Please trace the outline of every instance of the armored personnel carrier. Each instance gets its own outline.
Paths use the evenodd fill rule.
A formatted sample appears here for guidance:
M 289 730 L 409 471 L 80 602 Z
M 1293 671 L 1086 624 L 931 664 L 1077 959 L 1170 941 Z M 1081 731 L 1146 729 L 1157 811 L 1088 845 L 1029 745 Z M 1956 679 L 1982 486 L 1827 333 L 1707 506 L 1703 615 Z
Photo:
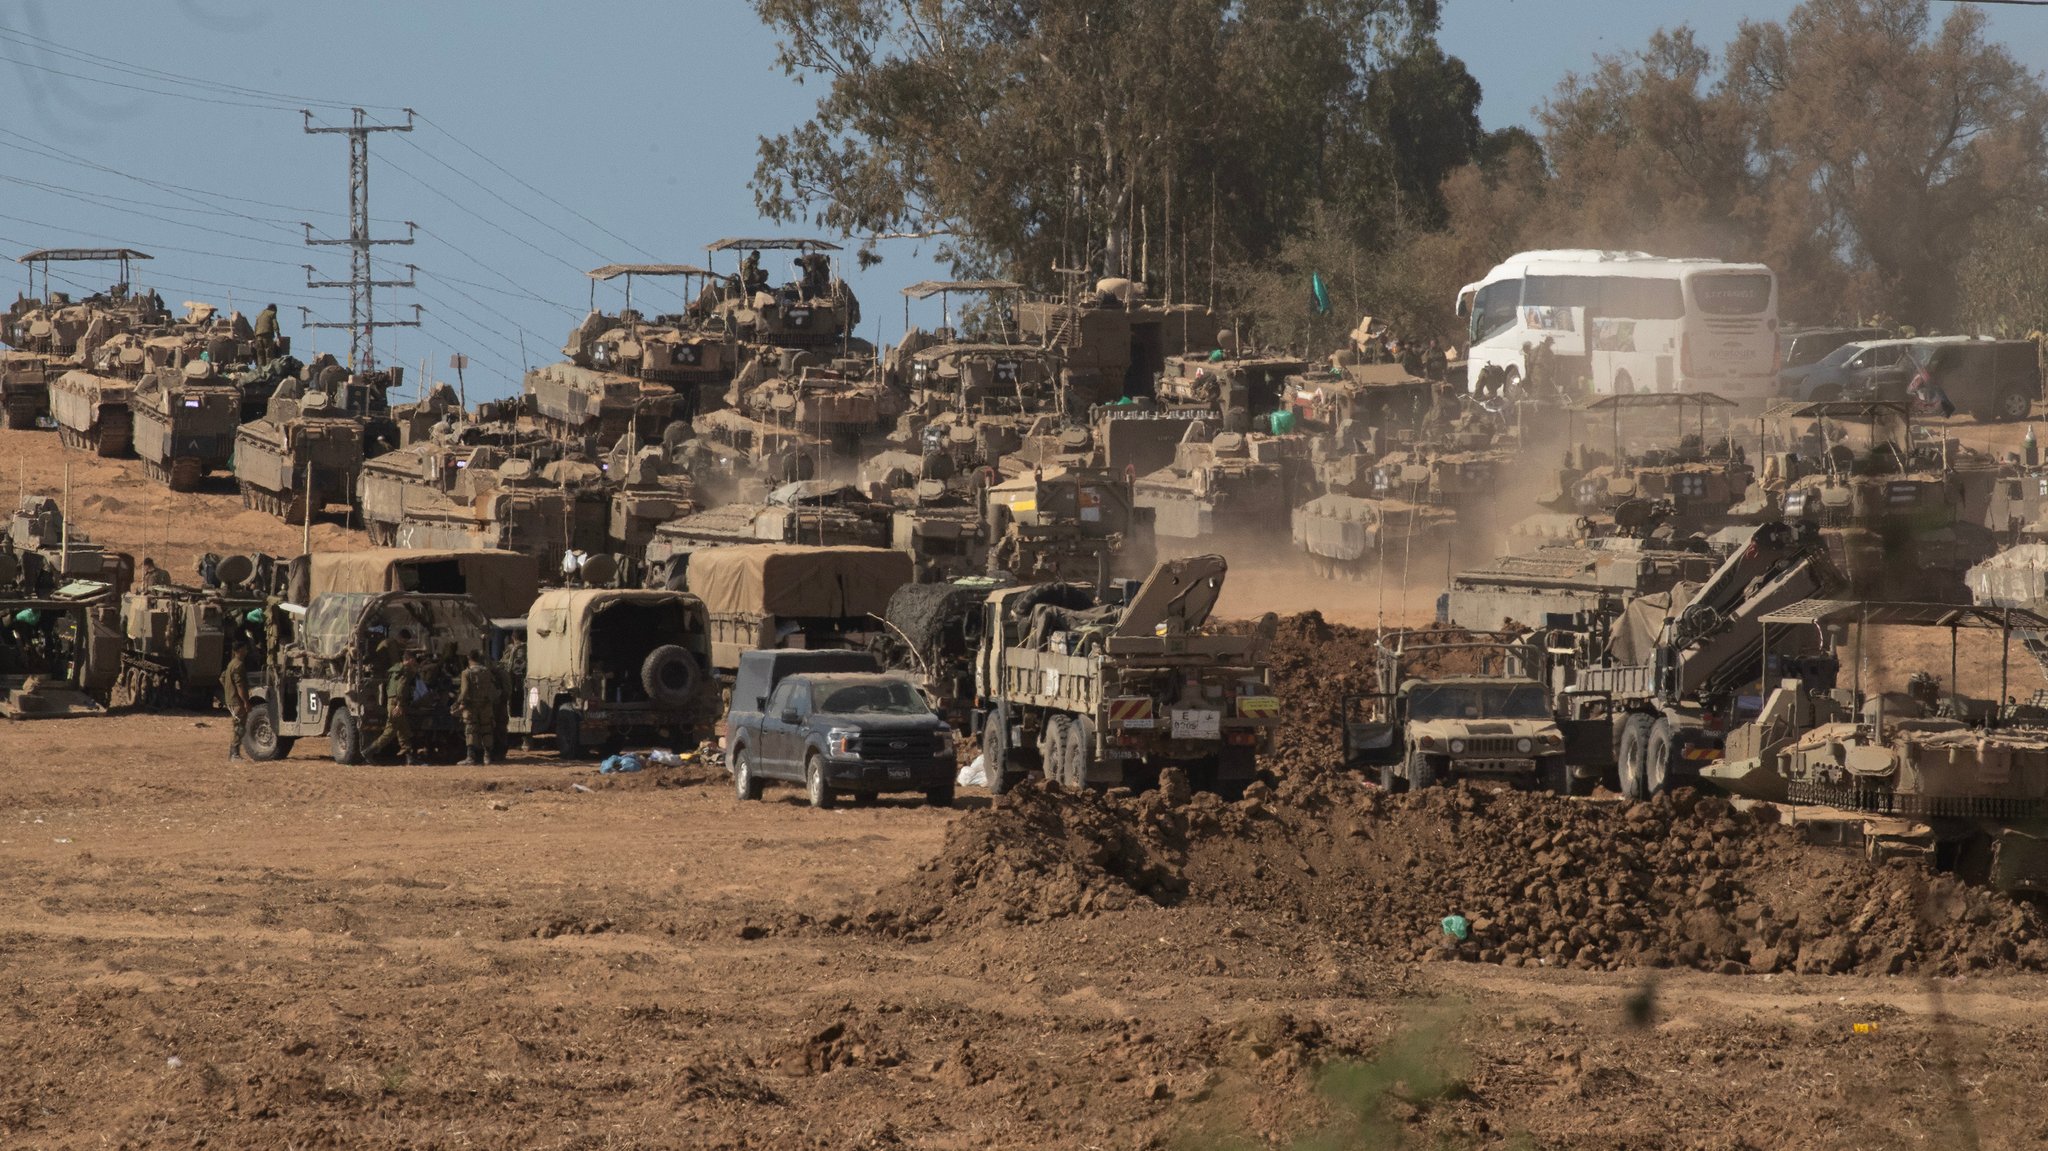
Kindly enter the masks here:
M 652 585 L 662 586 L 687 563 L 689 554 L 709 547 L 764 543 L 782 543 L 828 547 L 855 546 L 881 548 L 889 546 L 893 507 L 877 502 L 850 485 L 828 481 L 803 481 L 786 484 L 771 491 L 762 502 L 729 504 L 675 519 L 656 527 L 645 548 L 645 560 Z
M 593 450 L 604 451 L 621 438 L 630 437 L 636 444 L 654 441 L 676 412 L 677 395 L 668 385 L 647 382 L 627 375 L 584 368 L 572 363 L 558 363 L 530 370 L 524 380 L 525 405 L 538 425 L 560 440 L 587 445 Z
M 169 323 L 171 316 L 156 293 L 136 294 L 129 287 L 129 263 L 152 258 L 148 254 L 125 248 L 91 249 L 40 249 L 19 257 L 17 261 L 30 267 L 30 294 L 17 297 L 0 325 L 0 341 L 12 349 L 0 354 L 0 414 L 9 428 L 32 429 L 48 412 L 48 385 L 68 369 L 87 366 L 94 350 L 118 334 Z M 119 263 L 120 279 L 108 291 L 73 300 L 69 293 L 54 291 L 49 288 L 49 265 L 56 262 Z M 36 268 L 43 270 L 44 296 L 33 296 Z
M 66 372 L 50 385 L 50 410 L 58 428 L 60 441 L 64 446 L 91 451 L 102 458 L 117 458 L 130 454 L 133 436 L 133 420 L 130 403 L 134 385 L 128 381 L 77 369 Z
M 235 436 L 240 423 L 241 389 L 217 375 L 211 362 L 199 361 L 186 364 L 183 369 L 161 368 L 144 375 L 130 396 L 135 454 L 142 460 L 145 474 L 177 491 L 194 491 L 210 473 L 228 468 L 232 460 Z
M 873 348 L 854 336 L 860 325 L 859 300 L 835 271 L 829 253 L 840 251 L 839 246 L 819 238 L 724 238 L 706 246 L 713 259 L 722 252 L 742 253 L 740 274 L 716 285 L 705 301 L 711 317 L 742 344 L 789 348 L 838 349 L 844 354 L 872 355 Z M 780 287 L 770 286 L 770 275 L 761 265 L 761 252 L 794 253 L 794 276 Z
M 447 497 L 423 499 L 404 508 L 393 535 L 399 548 L 441 550 L 488 549 L 521 553 L 534 558 L 537 572 L 555 572 L 562 555 L 582 542 L 574 537 L 579 514 L 576 491 L 549 480 L 526 459 L 500 461 L 494 468 L 466 468 L 462 490 L 470 493 L 465 500 L 458 491 Z
M 871 373 L 868 362 L 839 360 L 829 367 L 802 366 L 794 375 L 769 378 L 748 390 L 739 409 L 758 424 L 783 428 L 829 443 L 837 453 L 850 458 L 858 454 L 862 440 L 882 431 L 898 412 L 893 396 Z
M 357 476 L 356 503 L 364 527 L 374 545 L 387 546 L 396 541 L 399 526 L 410 509 L 450 504 L 466 506 L 498 481 L 497 470 L 509 457 L 500 447 L 442 443 L 430 440 L 382 454 L 363 463 Z
M 331 406 L 327 392 L 309 391 L 299 400 L 272 398 L 266 418 L 239 426 L 231 460 L 245 506 L 276 515 L 291 523 L 304 523 L 334 502 L 351 503 L 364 457 L 364 423 L 352 414 Z
M 1619 616 L 1634 599 L 1667 592 L 1680 582 L 1704 582 L 1722 559 L 1703 545 L 1626 536 L 1612 536 L 1546 546 L 1529 553 L 1501 555 L 1488 563 L 1458 572 L 1450 581 L 1445 603 L 1448 623 L 1481 630 L 1544 626 L 1554 619 L 1608 620 Z
M 606 542 L 613 553 L 640 557 L 660 525 L 701 511 L 697 483 L 687 468 L 670 463 L 662 449 L 649 447 L 626 458 L 617 453 L 609 470 L 617 487 L 611 494 Z
M 1152 569 L 1157 554 L 1152 509 L 1139 505 L 1133 477 L 1111 468 L 1042 469 L 992 486 L 986 490 L 985 530 L 989 541 L 987 574 L 1007 574 L 1021 581 L 1106 581 L 1110 578 L 1141 578 Z
M 147 706 L 201 706 L 217 694 L 219 678 L 236 640 L 250 643 L 252 666 L 266 663 L 266 643 L 271 634 L 266 615 L 272 593 L 276 591 L 284 570 L 269 556 L 231 555 L 214 559 L 211 580 L 199 586 L 167 584 L 134 585 L 121 597 L 122 663 L 115 699 Z
M 1790 449 L 1767 454 L 1737 513 L 1758 521 L 1776 519 L 1817 525 L 1855 598 L 1960 602 L 1967 598 L 1964 576 L 1971 563 L 1994 550 L 1990 532 L 1984 525 L 1996 470 L 1995 461 L 1946 441 L 1929 441 L 1915 436 L 1909 403 L 1870 400 L 1817 402 L 1779 401 L 1765 408 L 1764 422 L 1780 427 L 1780 441 Z
M 1189 425 L 1170 465 L 1137 478 L 1134 486 L 1138 505 L 1153 510 L 1155 535 L 1185 541 L 1225 536 L 1248 540 L 1275 538 L 1286 529 L 1297 492 L 1303 488 L 1307 466 L 1305 441 L 1234 432 L 1209 433 L 1209 424 L 1199 421 Z

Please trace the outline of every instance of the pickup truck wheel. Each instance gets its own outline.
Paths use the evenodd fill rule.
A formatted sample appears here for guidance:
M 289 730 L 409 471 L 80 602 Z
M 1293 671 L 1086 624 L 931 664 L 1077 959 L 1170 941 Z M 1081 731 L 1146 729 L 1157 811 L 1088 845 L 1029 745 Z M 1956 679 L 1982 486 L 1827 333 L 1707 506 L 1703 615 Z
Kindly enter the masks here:
M 269 705 L 266 701 L 253 704 L 247 716 L 242 744 L 243 754 L 252 761 L 269 762 L 283 759 L 288 755 L 294 741 L 280 736 Z
M 580 729 L 580 715 L 572 708 L 557 709 L 554 722 L 557 756 L 562 759 L 581 759 L 585 752 Z
M 925 802 L 927 806 L 939 808 L 949 808 L 954 805 L 955 795 L 955 784 L 948 782 L 925 792 Z
M 834 795 L 826 779 L 825 768 L 822 758 L 813 753 L 806 758 L 804 771 L 808 801 L 814 809 L 831 809 L 834 805 Z
M 355 765 L 363 762 L 364 756 L 358 721 L 355 715 L 344 709 L 336 711 L 330 722 L 330 751 L 332 760 L 339 765 Z
M 1408 781 L 1411 788 L 1419 791 L 1433 786 L 1437 780 L 1437 768 L 1428 755 L 1416 754 L 1410 757 L 1408 764 Z
M 754 772 L 751 751 L 742 746 L 735 751 L 732 771 L 737 799 L 744 801 L 758 801 L 763 797 L 764 783 Z

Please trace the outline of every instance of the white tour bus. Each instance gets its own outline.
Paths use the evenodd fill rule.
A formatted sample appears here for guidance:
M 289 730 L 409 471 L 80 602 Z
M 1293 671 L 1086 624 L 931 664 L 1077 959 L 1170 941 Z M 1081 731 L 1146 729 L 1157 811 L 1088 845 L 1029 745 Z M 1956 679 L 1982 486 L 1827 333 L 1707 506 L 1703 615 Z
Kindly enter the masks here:
M 1561 381 L 1590 380 L 1594 394 L 1707 390 L 1737 400 L 1776 395 L 1779 351 L 1776 276 L 1765 265 L 1657 257 L 1637 252 L 1553 250 L 1518 253 L 1458 293 L 1457 313 L 1468 321 L 1468 380 L 1476 382 L 1483 367 L 1496 364 L 1517 380 L 1525 372 L 1523 347 L 1551 338 Z

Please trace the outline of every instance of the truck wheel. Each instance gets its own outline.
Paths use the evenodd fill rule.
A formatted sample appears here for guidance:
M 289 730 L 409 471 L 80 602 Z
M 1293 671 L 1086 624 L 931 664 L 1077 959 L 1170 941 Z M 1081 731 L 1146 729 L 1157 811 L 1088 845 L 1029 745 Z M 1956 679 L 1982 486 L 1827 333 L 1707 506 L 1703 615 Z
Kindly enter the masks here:
M 1544 758 L 1540 767 L 1540 777 L 1544 789 L 1558 796 L 1570 796 L 1576 793 L 1577 783 L 1573 770 L 1567 758 L 1563 754 Z
M 1667 789 L 1673 757 L 1679 748 L 1674 729 L 1668 720 L 1657 720 L 1646 742 L 1646 754 L 1644 758 L 1644 798 L 1652 797 Z
M 1998 420 L 2011 421 L 2025 419 L 2032 413 L 2032 399 L 2024 392 L 2013 388 L 2000 391 L 1993 403 L 1994 418 Z
M 1417 754 L 1410 758 L 1408 765 L 1408 781 L 1411 788 L 1419 791 L 1433 786 L 1437 781 L 1437 767 L 1427 755 Z
M 1085 785 L 1079 760 L 1080 744 L 1073 719 L 1066 716 L 1058 716 L 1050 720 L 1043 734 L 1041 744 L 1045 775 L 1067 789 L 1077 791 Z
M 1008 717 L 1004 709 L 998 706 L 984 716 L 982 728 L 982 754 L 988 789 L 991 795 L 1002 795 L 1007 791 L 1009 783 L 1007 766 L 1009 730 Z
M 757 801 L 762 798 L 764 790 L 764 782 L 754 774 L 751 751 L 742 746 L 734 752 L 733 777 L 737 798 L 742 801 Z
M 336 712 L 330 722 L 330 752 L 333 762 L 342 765 L 355 765 L 363 762 L 363 749 L 358 721 L 354 714 L 344 709 Z
M 808 800 L 813 809 L 831 809 L 834 805 L 834 795 L 826 779 L 824 763 L 818 755 L 812 753 L 805 760 L 805 778 Z
M 929 790 L 925 794 L 925 802 L 927 806 L 939 808 L 950 808 L 954 805 L 955 795 L 955 783 L 949 782 Z
M 1626 717 L 1619 737 L 1616 756 L 1619 779 L 1623 795 L 1629 799 L 1639 801 L 1649 798 L 1645 776 L 1648 738 L 1653 722 L 1650 716 L 1637 714 Z
M 696 697 L 703 683 L 702 669 L 693 655 L 682 646 L 670 644 L 655 648 L 644 660 L 640 672 L 641 683 L 651 701 L 663 707 L 680 708 L 689 705 Z
M 557 710 L 554 722 L 557 754 L 560 759 L 581 759 L 585 752 L 580 730 L 580 716 L 574 708 L 562 708 Z
M 247 718 L 242 744 L 244 755 L 252 761 L 267 762 L 281 760 L 288 755 L 293 741 L 280 736 L 267 700 L 252 707 Z

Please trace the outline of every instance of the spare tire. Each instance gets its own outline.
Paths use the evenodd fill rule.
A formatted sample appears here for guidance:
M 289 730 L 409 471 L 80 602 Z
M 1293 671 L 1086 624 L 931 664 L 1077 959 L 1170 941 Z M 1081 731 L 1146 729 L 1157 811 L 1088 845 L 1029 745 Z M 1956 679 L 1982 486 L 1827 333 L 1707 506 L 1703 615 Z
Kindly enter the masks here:
M 703 682 L 703 672 L 695 657 L 686 649 L 678 645 L 664 645 L 651 651 L 643 662 L 641 673 L 641 683 L 651 701 L 665 707 L 684 707 L 693 702 Z

